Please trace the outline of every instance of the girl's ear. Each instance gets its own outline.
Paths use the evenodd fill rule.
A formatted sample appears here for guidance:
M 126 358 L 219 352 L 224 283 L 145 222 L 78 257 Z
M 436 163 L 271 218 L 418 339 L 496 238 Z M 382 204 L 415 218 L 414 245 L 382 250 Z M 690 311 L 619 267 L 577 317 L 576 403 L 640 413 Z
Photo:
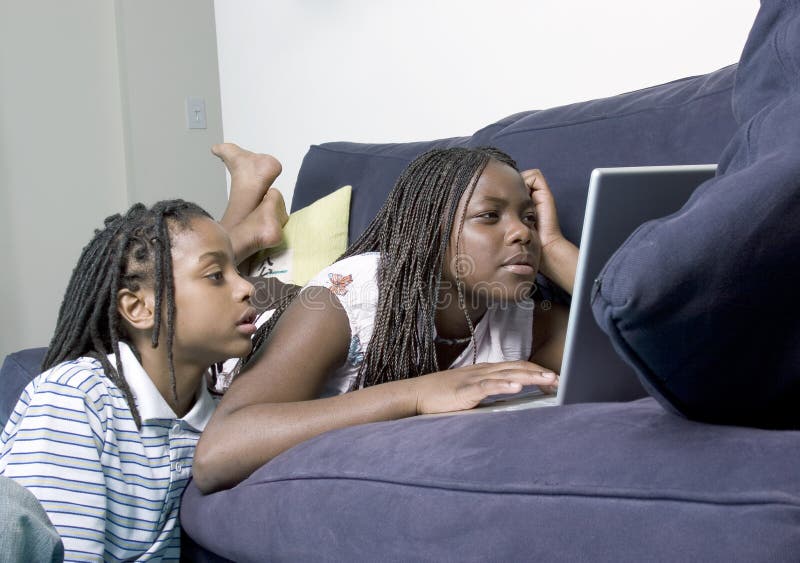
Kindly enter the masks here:
M 129 289 L 120 289 L 117 295 L 117 308 L 122 318 L 130 328 L 137 330 L 152 330 L 154 326 L 155 315 L 154 314 L 154 303 L 153 292 L 145 289 L 140 289 L 136 291 L 132 291 Z

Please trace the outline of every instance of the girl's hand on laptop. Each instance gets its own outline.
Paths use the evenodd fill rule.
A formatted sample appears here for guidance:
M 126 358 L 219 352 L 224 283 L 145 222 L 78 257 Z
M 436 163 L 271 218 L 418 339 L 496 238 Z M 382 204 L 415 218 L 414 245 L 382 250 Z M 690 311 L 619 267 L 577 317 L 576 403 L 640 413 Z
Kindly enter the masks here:
M 407 380 L 411 384 L 416 395 L 417 414 L 427 414 L 456 411 L 470 409 L 476 406 L 484 399 L 493 395 L 517 393 L 525 386 L 534 385 L 552 390 L 557 387 L 559 377 L 550 370 L 529 361 L 514 361 L 510 362 L 477 364 L 433 373 Z

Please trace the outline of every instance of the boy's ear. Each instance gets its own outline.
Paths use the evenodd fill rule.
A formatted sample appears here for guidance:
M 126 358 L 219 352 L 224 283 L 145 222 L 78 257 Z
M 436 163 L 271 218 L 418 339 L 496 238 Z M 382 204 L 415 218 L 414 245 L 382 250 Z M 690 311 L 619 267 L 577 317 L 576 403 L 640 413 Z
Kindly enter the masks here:
M 152 291 L 148 291 L 143 288 L 133 292 L 129 289 L 120 289 L 117 295 L 117 308 L 122 318 L 131 328 L 139 330 L 152 330 L 155 318 L 154 311 L 154 302 Z

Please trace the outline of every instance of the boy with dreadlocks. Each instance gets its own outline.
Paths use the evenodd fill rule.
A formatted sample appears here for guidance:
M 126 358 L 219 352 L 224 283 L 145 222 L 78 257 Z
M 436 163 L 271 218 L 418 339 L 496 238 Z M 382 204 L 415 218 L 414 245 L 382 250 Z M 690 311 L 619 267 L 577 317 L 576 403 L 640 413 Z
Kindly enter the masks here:
M 417 158 L 402 174 L 376 218 L 342 258 L 311 281 L 293 302 L 287 298 L 253 338 L 255 352 L 225 395 L 197 447 L 194 478 L 204 493 L 235 485 L 280 452 L 328 430 L 368 422 L 473 408 L 488 396 L 517 392 L 524 386 L 538 385 L 551 393 L 557 385 L 568 315 L 565 306 L 541 307 L 534 327 L 532 292 L 539 271 L 571 294 L 577 261 L 577 249 L 561 235 L 552 194 L 538 169 L 520 173 L 511 157 L 495 149 L 436 149 Z
M 256 312 L 249 300 L 254 287 L 240 275 L 235 265 L 250 252 L 276 243 L 287 214 L 280 194 L 268 188 L 281 169 L 271 157 L 249 153 L 233 145 L 217 145 L 213 150 L 232 171 L 231 197 L 223 221 L 231 235 L 198 206 L 181 200 L 162 201 L 149 208 L 136 203 L 125 214 L 108 217 L 82 252 L 68 285 L 42 372 L 26 387 L 0 438 L 0 473 L 20 483 L 37 497 L 62 539 L 66 560 L 179 560 L 180 530 L 177 521 L 180 497 L 190 476 L 195 445 L 215 406 L 206 386 L 205 376 L 211 364 L 250 353 Z

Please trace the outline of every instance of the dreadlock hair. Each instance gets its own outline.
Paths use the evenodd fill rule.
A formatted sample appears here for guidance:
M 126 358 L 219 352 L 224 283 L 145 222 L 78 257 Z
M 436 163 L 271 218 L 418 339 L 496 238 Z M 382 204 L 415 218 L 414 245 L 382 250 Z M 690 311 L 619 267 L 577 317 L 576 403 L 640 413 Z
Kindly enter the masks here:
M 515 161 L 502 151 L 491 147 L 471 148 L 455 148 L 430 150 L 413 160 L 400 176 L 380 211 L 364 232 L 339 259 L 367 252 L 380 252 L 381 258 L 378 273 L 379 296 L 373 333 L 352 389 L 439 371 L 434 342 L 434 324 L 438 294 L 448 244 L 460 199 L 466 193 L 465 212 L 477 181 L 490 160 L 496 160 L 518 170 Z M 251 360 L 295 296 L 291 295 L 281 301 L 272 317 L 262 326 L 254 337 L 253 350 L 245 361 L 245 365 Z M 464 304 L 463 285 L 455 269 L 460 308 L 464 313 L 473 339 L 474 327 Z M 456 244 L 458 250 L 464 219 L 464 213 L 459 220 Z
M 104 219 L 104 228 L 95 230 L 92 240 L 85 246 L 73 271 L 60 308 L 55 331 L 42 364 L 43 371 L 59 363 L 83 356 L 92 357 L 100 362 L 108 378 L 123 392 L 137 427 L 141 428 L 141 419 L 130 389 L 125 379 L 120 356 L 119 341 L 126 333 L 117 306 L 117 293 L 124 288 L 137 292 L 143 284 L 154 286 L 155 314 L 152 345 L 155 349 L 159 344 L 163 304 L 166 300 L 166 343 L 173 398 L 177 401 L 177 392 L 172 351 L 175 311 L 170 228 L 188 229 L 190 220 L 196 217 L 212 217 L 197 205 L 177 199 L 158 202 L 149 208 L 140 203 L 134 205 L 123 215 L 115 214 Z M 116 366 L 112 365 L 107 356 L 114 353 Z

